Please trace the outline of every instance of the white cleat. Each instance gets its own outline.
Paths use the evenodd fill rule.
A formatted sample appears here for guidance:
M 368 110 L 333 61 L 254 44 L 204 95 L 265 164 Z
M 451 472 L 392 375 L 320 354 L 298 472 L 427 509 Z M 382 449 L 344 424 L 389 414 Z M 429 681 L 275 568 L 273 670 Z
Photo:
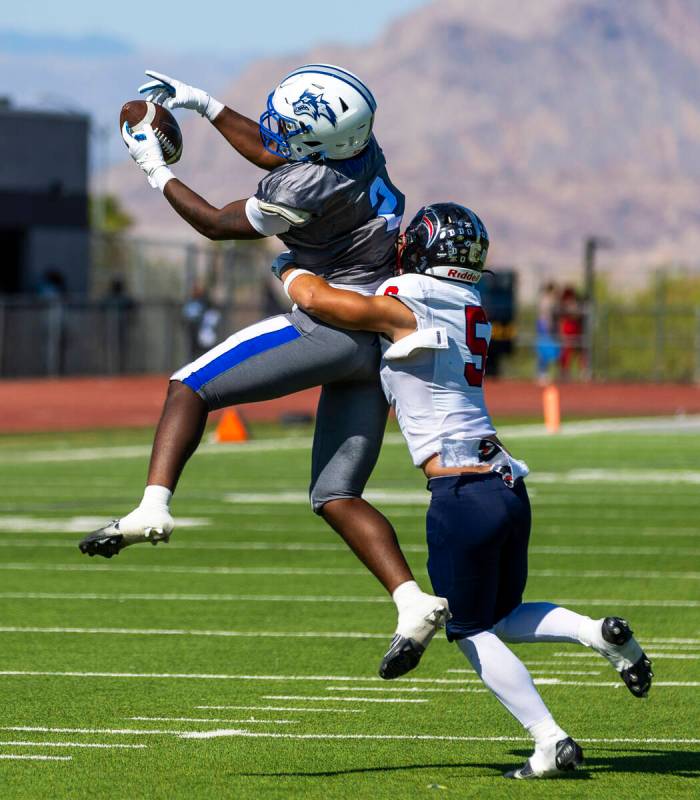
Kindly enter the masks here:
M 505 773 L 504 777 L 517 780 L 543 778 L 560 777 L 566 773 L 574 770 L 584 762 L 583 752 L 579 745 L 570 737 L 565 738 L 552 743 L 549 747 L 539 749 L 527 760 L 523 766 Z
M 148 542 L 154 545 L 161 541 L 167 543 L 174 528 L 174 521 L 167 509 L 150 509 L 138 507 L 123 518 L 111 522 L 102 528 L 86 536 L 78 545 L 81 552 L 90 556 L 99 555 L 109 558 L 117 554 L 126 547 L 137 543 Z
M 382 660 L 379 671 L 381 677 L 388 680 L 400 677 L 416 667 L 427 647 L 437 631 L 444 626 L 451 616 L 447 599 L 424 594 L 422 599 L 400 614 L 397 628 L 389 649 Z

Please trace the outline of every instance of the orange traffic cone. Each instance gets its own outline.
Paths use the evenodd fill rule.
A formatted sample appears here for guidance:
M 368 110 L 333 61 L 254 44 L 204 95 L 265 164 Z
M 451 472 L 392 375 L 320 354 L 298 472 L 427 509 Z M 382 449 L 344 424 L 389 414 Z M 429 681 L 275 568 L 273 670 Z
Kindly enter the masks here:
M 249 434 L 243 421 L 235 409 L 228 409 L 224 413 L 215 431 L 214 440 L 219 443 L 232 442 L 241 442 L 249 440 Z
M 552 433 L 557 433 L 560 428 L 560 397 L 558 388 L 552 384 L 543 389 L 543 402 L 544 422 L 547 432 Z

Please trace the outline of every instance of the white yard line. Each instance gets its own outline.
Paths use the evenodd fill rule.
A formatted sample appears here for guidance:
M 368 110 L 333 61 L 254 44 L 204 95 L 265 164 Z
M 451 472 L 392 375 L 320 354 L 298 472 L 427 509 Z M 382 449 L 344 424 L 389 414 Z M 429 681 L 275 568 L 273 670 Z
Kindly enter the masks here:
M 655 528 L 639 528 L 632 526 L 625 528 L 601 525 L 597 523 L 591 524 L 590 529 L 583 529 L 580 521 L 571 525 L 549 524 L 537 523 L 535 532 L 536 536 L 573 536 L 577 538 L 584 537 L 595 537 L 608 539 L 619 536 L 626 537 L 640 537 L 667 538 L 690 537 L 697 540 L 698 532 L 696 528 L 671 527 L 667 529 Z M 392 511 L 392 516 L 397 516 L 395 512 Z
M 76 742 L 34 741 L 4 741 L 0 740 L 0 747 L 45 747 L 68 748 L 105 749 L 146 749 L 148 746 L 144 744 L 102 743 L 80 743 Z
M 365 713 L 364 709 L 326 708 L 300 707 L 264 706 L 224 705 L 199 705 L 194 707 L 199 710 L 241 710 L 264 711 L 298 712 L 309 713 L 345 713 L 352 714 Z
M 138 459 L 150 457 L 151 444 L 105 447 L 93 447 L 34 450 L 11 453 L 3 453 L 0 457 L 0 464 L 44 463 L 106 460 L 119 459 Z M 197 455 L 243 455 L 254 453 L 306 449 L 310 447 L 311 439 L 306 437 L 290 437 L 274 439 L 263 439 L 241 443 L 231 446 L 226 446 L 203 443 L 197 450 Z
M 0 592 L 0 599 L 33 600 L 99 601 L 120 602 L 132 601 L 143 602 L 234 602 L 327 603 L 356 603 L 387 604 L 392 602 L 389 597 L 377 596 L 339 595 L 282 595 L 248 594 L 131 593 L 11 592 Z M 610 607 L 621 606 L 664 608 L 664 607 L 693 608 L 700 607 L 700 601 L 686 600 L 654 600 L 614 598 L 610 599 L 556 598 L 551 601 L 561 605 L 581 605 Z M 651 638 L 645 641 L 656 641 Z
M 147 673 L 92 671 L 58 671 L 36 670 L 0 670 L 0 676 L 21 677 L 43 677 L 100 678 L 134 679 L 197 680 L 229 680 L 242 681 L 323 682 L 336 681 L 351 682 L 358 681 L 362 682 L 375 681 L 385 683 L 381 678 L 370 676 L 366 677 L 356 676 L 321 675 L 281 675 L 247 674 L 185 673 Z M 425 679 L 411 678 L 404 681 L 428 681 L 433 682 L 434 679 Z
M 247 681 L 322 681 L 326 683 L 331 681 L 371 683 L 376 681 L 384 683 L 381 678 L 331 675 L 233 675 L 210 673 L 165 673 L 105 672 L 65 672 L 42 670 L 0 670 L 0 676 L 15 677 L 28 677 L 109 678 L 148 678 L 164 680 L 224 680 Z M 482 684 L 478 678 L 405 678 L 401 681 L 409 686 L 386 687 L 364 686 L 347 687 L 327 686 L 326 690 L 337 691 L 371 692 L 376 691 L 397 691 L 458 692 L 470 690 L 450 688 L 449 684 Z M 617 689 L 623 686 L 622 681 L 566 681 L 559 678 L 534 678 L 535 683 L 539 685 L 576 686 L 603 686 Z M 700 681 L 654 681 L 654 687 L 671 687 L 694 688 L 700 686 Z M 413 684 L 435 684 L 437 687 L 416 688 Z
M 553 546 L 535 545 L 528 548 L 529 554 L 552 555 L 630 555 L 630 547 L 586 546 Z M 633 546 L 634 556 L 700 556 L 700 548 L 670 547 L 646 547 Z
M 255 732 L 224 729 L 204 732 L 190 732 L 181 734 L 181 738 L 193 738 L 198 739 L 234 736 L 257 738 L 266 738 L 326 740 L 384 740 L 417 741 L 478 742 L 531 742 L 530 737 L 496 736 L 461 736 L 414 734 L 376 734 L 362 733 L 346 734 L 320 733 L 296 734 Z M 648 738 L 577 738 L 578 742 L 593 744 L 687 744 L 696 745 L 700 744 L 700 738 L 670 738 L 650 737 Z
M 5 760 L 18 760 L 41 761 L 58 761 L 63 762 L 72 760 L 72 756 L 62 756 L 17 754 L 0 754 L 0 759 Z
M 349 631 L 251 631 L 187 629 L 152 629 L 118 628 L 99 628 L 11 626 L 0 626 L 0 633 L 24 634 L 111 635 L 168 636 L 271 638 L 310 638 L 351 639 L 389 639 L 389 635 L 382 633 L 369 633 Z
M 168 542 L 168 550 L 268 552 L 272 551 L 295 552 L 347 552 L 347 545 L 324 542 L 314 543 L 309 542 L 291 543 L 258 540 L 254 542 Z M 531 555 L 629 555 L 629 547 L 587 546 L 557 546 L 535 545 L 528 548 Z M 70 549 L 74 547 L 73 542 L 53 539 L 11 539 L 0 536 L 0 547 L 13 548 L 47 548 Z M 675 547 L 671 550 L 667 547 L 643 547 L 635 546 L 634 551 L 635 556 L 655 557 L 660 555 L 680 557 L 691 556 L 700 556 L 700 548 Z M 427 553 L 427 544 L 402 544 L 402 551 L 409 553 Z
M 451 679 L 439 678 L 404 678 L 396 687 L 387 687 L 380 677 L 301 675 L 265 675 L 198 673 L 144 673 L 17 670 L 0 670 L 0 676 L 15 677 L 60 677 L 179 680 L 225 680 L 271 682 L 350 682 L 365 683 L 382 682 L 382 687 L 361 686 L 349 687 L 331 687 L 335 691 L 443 691 L 447 692 L 462 691 L 461 689 L 448 688 L 450 684 L 482 684 L 478 678 Z M 619 688 L 623 686 L 622 681 L 600 682 L 572 682 L 554 678 L 536 678 L 535 683 L 546 685 L 601 686 Z M 655 681 L 653 687 L 679 687 L 694 688 L 700 686 L 700 682 Z M 447 688 L 414 688 L 413 684 L 431 684 Z
M 612 481 L 617 485 L 625 484 L 638 485 L 640 488 L 647 485 L 666 485 L 670 482 L 677 484 L 700 484 L 700 471 L 686 470 L 651 469 L 611 468 L 577 469 L 562 472 L 542 472 L 534 471 L 527 478 L 527 484 L 555 484 L 608 483 Z
M 400 698 L 370 698 L 358 696 L 344 697 L 322 696 L 277 695 L 262 695 L 262 699 L 277 700 L 310 701 L 360 702 L 367 703 L 393 703 L 416 704 L 430 702 L 426 699 Z
M 480 679 L 472 679 L 466 678 L 461 680 L 436 680 L 432 682 L 440 685 L 436 687 L 412 686 L 404 688 L 357 686 L 326 686 L 326 691 L 351 691 L 355 692 L 359 690 L 364 692 L 385 691 L 399 691 L 421 693 L 427 692 L 432 693 L 462 693 L 470 690 L 444 686 L 444 684 L 462 684 L 481 683 Z M 554 685 L 586 687 L 604 687 L 617 689 L 624 688 L 622 680 L 614 681 L 572 681 L 551 677 L 533 677 L 533 682 L 537 685 Z M 654 688 L 700 688 L 700 681 L 660 681 L 654 680 L 653 684 Z
M 166 566 L 155 564 L 147 565 L 92 563 L 38 563 L 8 562 L 0 564 L 0 570 L 15 571 L 84 572 L 111 572 L 149 574 L 188 574 L 211 575 L 290 575 L 313 576 L 368 576 L 368 571 L 360 568 L 341 568 L 247 567 L 179 566 Z
M 235 504 L 262 505 L 278 504 L 309 505 L 308 493 L 304 492 L 285 491 L 287 492 L 240 492 L 227 494 L 222 498 L 224 502 Z M 413 505 L 427 507 L 430 497 L 426 490 L 392 490 L 372 489 L 364 492 L 363 497 L 370 502 L 400 505 Z
M 526 666 L 531 674 L 554 675 L 581 676 L 594 676 L 602 674 L 600 670 L 566 670 L 547 668 L 531 668 L 532 661 L 526 664 Z M 473 674 L 473 670 L 467 669 L 448 669 L 447 672 L 453 674 Z
M 151 636 L 181 636 L 227 638 L 340 639 L 379 639 L 383 640 L 388 638 L 386 633 L 376 633 L 352 631 L 255 631 L 218 630 L 198 629 L 158 629 L 112 628 L 45 627 L 25 626 L 0 626 L 0 634 L 84 635 Z M 690 660 L 700 660 L 700 654 L 683 654 L 672 652 L 656 651 L 651 647 L 648 656 L 663 659 Z M 563 658 L 600 658 L 596 653 L 567 653 L 563 651 L 556 651 L 553 656 Z M 434 679 L 438 683 L 445 683 L 446 679 Z
M 672 637 L 668 638 L 664 637 L 648 637 L 644 641 L 660 644 L 683 644 L 700 646 L 700 638 L 690 638 Z
M 77 516 L 62 520 L 42 518 L 34 516 L 0 515 L 0 531 L 18 533 L 22 532 L 39 533 L 85 533 L 102 527 L 110 520 L 105 516 Z M 210 523 L 209 518 L 202 518 L 182 517 L 177 520 L 178 527 L 191 528 L 207 527 Z M 54 541 L 54 546 L 68 543 Z M 47 544 L 49 540 L 41 539 L 42 544 Z
M 673 652 L 661 652 L 646 648 L 645 651 L 650 658 L 664 660 L 700 660 L 700 654 L 692 653 L 693 654 Z M 598 658 L 597 654 L 581 653 L 574 653 L 566 654 L 562 652 L 556 654 L 560 657 L 573 658 Z
M 275 724 L 279 725 L 292 724 L 298 724 L 298 720 L 274 719 L 259 719 L 253 718 L 239 719 L 217 718 L 209 718 L 153 716 L 134 716 L 126 718 L 132 721 L 180 722 L 198 722 L 196 723 L 221 722 L 241 723 L 250 724 Z
M 114 573 L 210 574 L 227 575 L 284 575 L 353 576 L 357 575 L 368 576 L 367 570 L 359 568 L 297 568 L 275 567 L 216 567 L 174 566 L 121 564 L 117 565 L 96 563 L 79 564 L 73 563 L 32 563 L 10 562 L 0 564 L 0 570 L 17 571 L 43 571 L 84 572 L 107 571 Z M 535 577 L 598 578 L 613 578 L 679 580 L 700 580 L 700 572 L 665 571 L 655 570 L 644 571 L 588 570 L 530 570 L 529 575 Z
M 180 733 L 176 730 L 136 729 L 89 728 L 69 727 L 29 726 L 0 726 L 0 730 L 20 732 L 59 733 L 91 734 L 120 735 L 132 736 L 141 735 L 167 735 Z
M 674 416 L 603 419 L 564 423 L 556 438 L 594 435 L 604 433 L 641 433 L 665 435 L 684 432 L 700 432 L 700 416 L 694 415 Z M 107 447 L 61 448 L 2 453 L 0 457 L 0 464 L 41 463 L 102 460 L 149 457 L 151 449 L 150 444 Z M 262 452 L 277 452 L 285 450 L 307 450 L 311 444 L 311 438 L 306 436 L 256 440 L 233 445 L 203 444 L 198 448 L 197 455 L 232 455 L 237 456 Z M 513 439 L 546 438 L 550 436 L 542 424 L 526 425 L 505 425 L 498 430 L 503 440 Z M 403 437 L 395 432 L 384 436 L 384 446 L 405 446 Z
M 680 571 L 640 570 L 627 571 L 603 570 L 551 570 L 530 570 L 529 575 L 537 577 L 556 577 L 579 578 L 585 577 L 596 578 L 616 578 L 639 579 L 645 580 L 652 579 L 677 580 L 700 580 L 700 572 L 691 571 L 685 572 Z
M 659 608 L 669 607 L 688 608 L 695 608 L 700 607 L 700 601 L 688 600 L 659 600 L 637 599 L 586 599 L 580 598 L 574 599 L 562 598 L 557 598 L 551 602 L 563 605 L 609 606 L 613 608 L 617 606 L 648 607 Z M 645 641 L 653 641 L 650 638 Z
M 173 601 L 196 602 L 273 602 L 288 603 L 292 602 L 311 603 L 362 603 L 383 604 L 392 603 L 391 598 L 382 596 L 312 595 L 276 595 L 254 594 L 183 594 L 167 593 L 163 594 L 141 593 L 73 593 L 51 592 L 0 592 L 0 599 L 35 600 L 106 601 L 114 602 L 135 601 L 141 602 L 145 601 L 168 602 Z

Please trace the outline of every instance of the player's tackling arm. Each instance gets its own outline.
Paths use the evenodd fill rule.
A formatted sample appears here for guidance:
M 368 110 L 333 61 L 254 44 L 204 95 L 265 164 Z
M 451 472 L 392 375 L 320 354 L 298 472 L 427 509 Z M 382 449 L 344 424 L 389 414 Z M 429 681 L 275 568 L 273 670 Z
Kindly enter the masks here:
M 310 314 L 332 325 L 343 328 L 374 331 L 385 334 L 395 341 L 415 331 L 416 323 L 413 313 L 405 306 L 392 297 L 384 296 L 366 296 L 351 290 L 337 289 L 331 286 L 321 277 L 308 274 L 301 274 L 293 280 L 288 289 L 291 299 Z M 283 280 L 290 275 L 292 271 L 288 270 L 281 275 Z

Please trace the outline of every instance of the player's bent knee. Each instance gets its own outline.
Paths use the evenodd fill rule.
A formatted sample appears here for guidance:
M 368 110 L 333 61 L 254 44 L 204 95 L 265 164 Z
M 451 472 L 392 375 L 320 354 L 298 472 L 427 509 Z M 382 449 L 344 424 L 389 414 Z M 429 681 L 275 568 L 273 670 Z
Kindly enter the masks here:
M 353 501 L 361 498 L 360 494 L 338 493 L 320 493 L 312 489 L 310 493 L 310 500 L 312 509 L 314 513 L 324 518 L 328 523 L 332 525 L 334 519 L 345 511 L 346 503 L 342 501 Z
M 199 392 L 195 390 L 184 382 L 176 378 L 171 378 L 168 387 L 166 403 L 175 403 L 182 402 L 197 406 L 202 410 L 207 411 L 212 410 L 205 397 Z

